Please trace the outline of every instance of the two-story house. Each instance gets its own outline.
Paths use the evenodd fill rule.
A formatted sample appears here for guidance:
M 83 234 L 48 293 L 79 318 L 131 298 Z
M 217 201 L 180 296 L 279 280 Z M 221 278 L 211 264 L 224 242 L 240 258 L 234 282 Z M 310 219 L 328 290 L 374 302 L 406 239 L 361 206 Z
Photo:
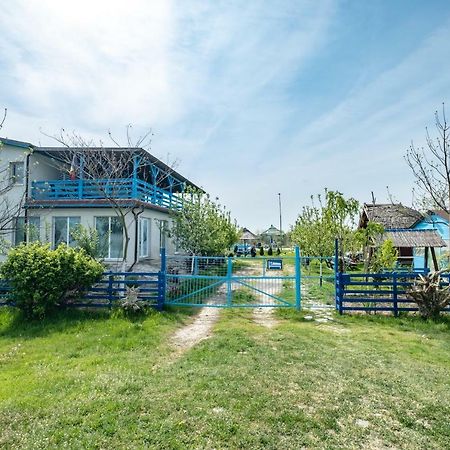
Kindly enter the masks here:
M 122 263 L 128 270 L 139 262 L 159 259 L 161 247 L 166 247 L 168 252 L 175 252 L 175 244 L 168 234 L 171 210 L 182 208 L 183 194 L 187 187 L 198 188 L 193 183 L 142 148 L 85 148 L 39 147 L 25 142 L 0 138 L 0 230 L 4 257 L 5 249 L 25 241 L 38 240 L 49 243 L 54 247 L 61 243 L 75 245 L 73 231 L 81 224 L 87 229 L 97 229 L 100 240 L 102 256 L 107 263 Z

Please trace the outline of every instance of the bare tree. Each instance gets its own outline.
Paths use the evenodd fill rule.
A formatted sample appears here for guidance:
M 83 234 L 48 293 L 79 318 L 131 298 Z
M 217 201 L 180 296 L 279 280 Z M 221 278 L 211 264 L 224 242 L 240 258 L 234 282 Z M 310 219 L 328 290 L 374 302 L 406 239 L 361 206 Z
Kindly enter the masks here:
M 437 136 L 433 138 L 426 128 L 426 147 L 418 148 L 412 142 L 406 154 L 405 158 L 414 175 L 416 183 L 424 197 L 435 207 L 450 213 L 450 126 L 447 121 L 445 111 L 445 106 L 443 103 L 441 116 L 436 110 L 435 115 L 435 125 L 437 132 Z
M 108 135 L 114 146 L 106 147 L 103 141 L 97 142 L 93 140 L 88 140 L 75 132 L 69 133 L 63 129 L 56 135 L 43 134 L 59 143 L 66 150 L 59 155 L 59 162 L 55 163 L 61 171 L 66 171 L 70 176 L 72 171 L 79 172 L 85 181 L 89 181 L 95 190 L 113 210 L 121 222 L 124 235 L 124 241 L 122 261 L 123 267 L 127 259 L 130 236 L 126 221 L 128 215 L 133 214 L 136 221 L 144 209 L 129 204 L 133 194 L 128 191 L 130 185 L 120 180 L 129 179 L 133 176 L 133 171 L 148 171 L 151 164 L 155 162 L 155 158 L 148 152 L 151 147 L 151 138 L 153 134 L 151 130 L 134 140 L 131 134 L 131 124 L 126 127 L 126 146 L 122 145 L 109 130 Z M 178 161 L 173 161 L 166 164 L 164 170 L 159 170 L 153 174 L 153 181 L 155 185 L 163 183 L 174 171 Z M 137 154 L 136 149 L 144 150 Z
M 415 177 L 415 182 L 419 189 L 420 194 L 418 204 L 425 206 L 429 209 L 437 208 L 446 212 L 449 216 L 449 225 L 450 223 L 450 126 L 447 121 L 445 110 L 445 105 L 443 102 L 442 107 L 442 112 L 435 111 L 435 126 L 437 134 L 435 137 L 431 137 L 427 127 L 426 130 L 426 147 L 417 148 L 412 142 L 406 154 L 405 158 Z M 447 245 L 450 245 L 450 237 Z
M 9 246 L 8 242 L 5 238 L 6 235 L 10 235 L 15 228 L 15 219 L 20 216 L 25 199 L 25 192 L 20 198 L 18 202 L 11 202 L 6 194 L 12 189 L 13 185 L 10 178 L 10 173 L 9 160 L 3 165 L 0 158 L 0 246 L 1 250 L 5 250 Z M 7 108 L 5 108 L 2 118 L 0 120 L 0 132 L 5 123 L 7 116 Z M 0 150 L 2 145 L 0 141 Z

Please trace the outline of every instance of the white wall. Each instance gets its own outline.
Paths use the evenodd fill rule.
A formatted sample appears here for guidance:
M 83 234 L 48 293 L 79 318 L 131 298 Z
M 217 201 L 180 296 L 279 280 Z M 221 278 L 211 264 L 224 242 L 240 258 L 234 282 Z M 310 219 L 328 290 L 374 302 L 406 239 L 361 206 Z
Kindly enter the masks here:
M 88 207 L 84 208 L 37 208 L 29 209 L 29 216 L 40 216 L 40 227 L 39 234 L 42 242 L 48 242 L 53 245 L 54 236 L 53 221 L 53 217 L 65 217 L 69 216 L 76 217 L 80 217 L 82 226 L 94 228 L 95 224 L 95 217 L 118 217 L 112 208 L 97 208 Z M 159 220 L 170 220 L 168 213 L 147 208 L 139 217 L 150 219 L 149 258 L 144 258 L 157 262 L 160 258 L 160 229 L 157 222 Z M 135 224 L 135 220 L 131 210 L 127 210 L 126 221 L 129 239 L 126 263 L 127 267 L 133 264 L 135 256 L 136 229 Z M 169 238 L 166 238 L 168 254 L 173 253 L 175 249 L 173 241 Z M 10 239 L 13 243 L 13 234 Z

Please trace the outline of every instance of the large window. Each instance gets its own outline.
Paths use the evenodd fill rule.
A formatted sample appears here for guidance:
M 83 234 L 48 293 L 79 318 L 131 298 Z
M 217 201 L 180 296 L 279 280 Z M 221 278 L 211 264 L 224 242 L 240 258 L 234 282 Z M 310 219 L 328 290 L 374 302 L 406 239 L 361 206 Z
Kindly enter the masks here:
M 11 183 L 14 184 L 23 184 L 24 182 L 24 162 L 11 162 L 10 165 L 10 175 Z
M 96 229 L 99 235 L 101 251 L 101 257 L 109 259 L 119 259 L 123 257 L 123 227 L 122 222 L 119 217 L 95 217 L 95 223 Z
M 64 243 L 72 247 L 76 245 L 76 242 L 72 235 L 74 229 L 82 222 L 79 216 L 75 216 L 71 217 L 53 217 L 54 225 L 54 246 L 57 247 L 60 243 Z
M 149 250 L 150 230 L 150 223 L 149 219 L 145 218 L 140 218 L 139 223 L 139 257 L 149 257 Z
M 25 217 L 19 217 L 16 219 L 15 234 L 15 245 L 25 242 L 31 242 L 38 241 L 40 237 L 40 217 L 27 217 L 27 227 L 25 224 Z

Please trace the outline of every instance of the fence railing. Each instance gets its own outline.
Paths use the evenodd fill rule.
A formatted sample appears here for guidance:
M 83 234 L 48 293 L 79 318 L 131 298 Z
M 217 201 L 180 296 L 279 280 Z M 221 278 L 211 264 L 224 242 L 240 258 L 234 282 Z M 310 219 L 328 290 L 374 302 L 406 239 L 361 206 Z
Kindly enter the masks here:
M 100 281 L 90 288 L 79 297 L 68 302 L 67 305 L 73 307 L 82 307 L 111 308 L 120 300 L 125 298 L 128 287 L 135 287 L 138 293 L 137 298 L 145 303 L 158 309 L 162 309 L 164 302 L 164 291 L 165 287 L 164 276 L 163 272 L 105 272 Z M 13 305 L 10 294 L 11 292 L 11 284 L 6 280 L 0 280 L 0 306 Z
M 418 311 L 417 305 L 408 294 L 408 290 L 418 278 L 418 272 L 403 272 L 374 273 L 343 273 L 337 272 L 335 281 L 336 289 L 336 308 L 341 315 L 347 311 L 386 312 L 391 312 L 397 316 L 399 312 L 407 312 Z M 441 286 L 449 286 L 450 282 L 450 274 L 443 274 L 441 277 Z M 449 307 L 443 311 L 450 311 Z
M 35 201 L 92 200 L 99 199 L 112 198 L 121 200 L 128 199 L 135 199 L 163 207 L 179 209 L 182 207 L 183 200 L 176 194 L 139 179 L 127 178 L 121 179 L 108 179 L 88 180 L 84 179 L 70 180 L 57 180 L 33 181 L 31 188 L 31 199 Z

